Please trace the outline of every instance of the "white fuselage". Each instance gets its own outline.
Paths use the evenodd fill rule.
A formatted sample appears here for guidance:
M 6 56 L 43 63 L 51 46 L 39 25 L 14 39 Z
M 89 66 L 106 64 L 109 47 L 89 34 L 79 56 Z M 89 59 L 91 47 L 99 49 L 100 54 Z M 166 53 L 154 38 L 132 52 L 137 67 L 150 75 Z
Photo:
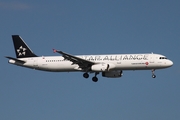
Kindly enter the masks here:
M 167 59 L 165 56 L 158 54 L 113 54 L 111 55 L 81 55 L 77 56 L 77 57 L 90 61 L 100 64 L 110 64 L 114 66 L 111 70 L 144 70 L 157 69 L 161 69 L 166 68 L 172 66 L 173 62 L 172 61 Z M 64 57 L 60 56 L 44 56 L 40 57 L 36 57 L 24 58 L 19 58 L 19 60 L 22 60 L 26 62 L 24 63 L 20 63 L 17 61 L 11 59 L 10 58 L 9 63 L 14 64 L 20 66 L 26 67 L 39 70 L 55 72 L 63 72 L 80 71 L 84 71 L 76 64 L 72 64 L 72 62 L 68 60 L 65 60 Z

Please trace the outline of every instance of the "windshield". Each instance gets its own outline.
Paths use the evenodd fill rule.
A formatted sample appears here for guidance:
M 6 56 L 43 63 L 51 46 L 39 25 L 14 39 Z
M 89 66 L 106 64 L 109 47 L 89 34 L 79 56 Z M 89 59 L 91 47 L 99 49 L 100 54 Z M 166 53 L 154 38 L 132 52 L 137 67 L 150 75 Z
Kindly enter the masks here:
M 168 59 L 165 57 L 161 57 L 158 59 Z

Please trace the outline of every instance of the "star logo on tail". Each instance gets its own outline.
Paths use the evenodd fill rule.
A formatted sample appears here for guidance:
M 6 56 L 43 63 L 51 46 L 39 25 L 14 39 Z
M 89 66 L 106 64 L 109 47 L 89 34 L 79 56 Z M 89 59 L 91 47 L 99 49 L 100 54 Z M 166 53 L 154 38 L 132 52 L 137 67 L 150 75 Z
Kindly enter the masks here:
M 21 56 L 26 54 L 26 50 L 28 49 L 22 47 L 21 45 L 18 50 L 17 48 L 18 57 L 19 56 Z

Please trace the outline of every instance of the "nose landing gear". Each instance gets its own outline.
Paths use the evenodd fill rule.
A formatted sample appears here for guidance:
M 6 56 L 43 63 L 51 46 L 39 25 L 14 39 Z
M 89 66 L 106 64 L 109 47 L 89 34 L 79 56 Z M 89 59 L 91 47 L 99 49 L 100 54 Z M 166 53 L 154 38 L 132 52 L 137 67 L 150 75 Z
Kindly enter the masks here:
M 155 69 L 152 69 L 152 78 L 156 78 L 156 76 L 154 72 L 155 72 Z

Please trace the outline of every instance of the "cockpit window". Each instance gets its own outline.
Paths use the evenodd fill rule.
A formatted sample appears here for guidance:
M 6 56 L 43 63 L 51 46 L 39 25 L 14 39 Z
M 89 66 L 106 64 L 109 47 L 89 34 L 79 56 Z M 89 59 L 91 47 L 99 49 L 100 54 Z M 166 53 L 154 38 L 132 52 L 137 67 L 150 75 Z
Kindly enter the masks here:
M 161 57 L 158 59 L 168 59 L 165 57 Z

